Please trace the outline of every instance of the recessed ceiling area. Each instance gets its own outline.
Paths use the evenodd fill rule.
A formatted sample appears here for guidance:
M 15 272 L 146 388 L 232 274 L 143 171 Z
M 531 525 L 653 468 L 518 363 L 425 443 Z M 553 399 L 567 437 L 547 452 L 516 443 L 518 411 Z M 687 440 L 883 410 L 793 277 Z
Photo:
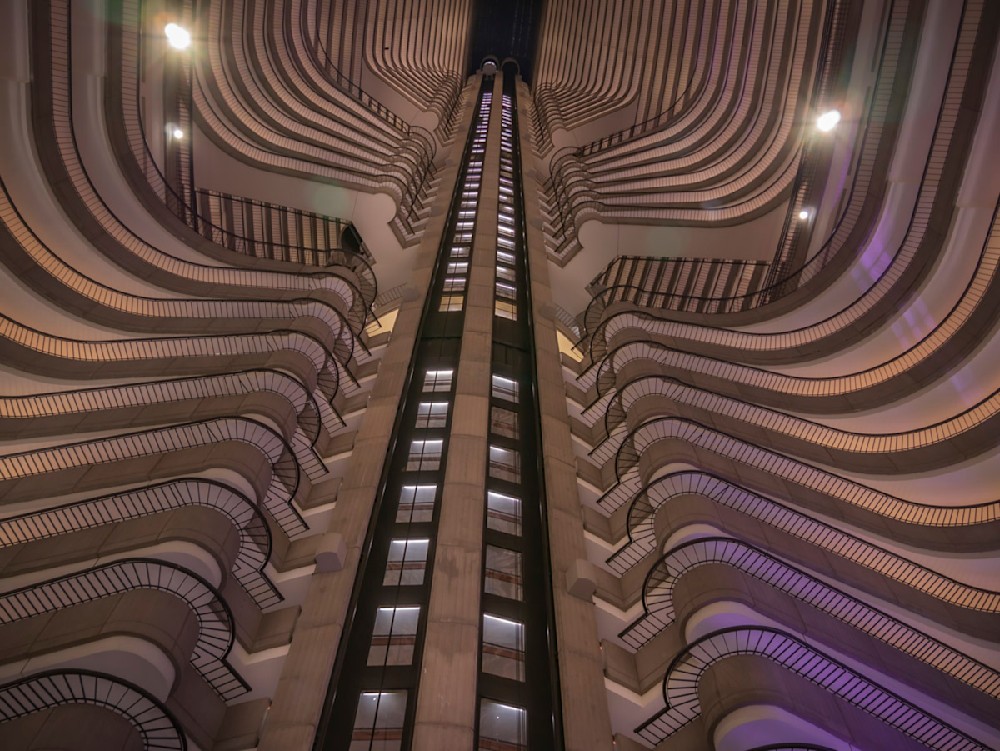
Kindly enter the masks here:
M 531 85 L 538 35 L 545 9 L 546 0 L 473 0 L 473 6 L 469 40 L 469 51 L 467 61 L 467 72 L 470 76 L 478 69 L 483 58 L 493 54 L 501 62 L 510 56 L 518 62 L 523 80 Z

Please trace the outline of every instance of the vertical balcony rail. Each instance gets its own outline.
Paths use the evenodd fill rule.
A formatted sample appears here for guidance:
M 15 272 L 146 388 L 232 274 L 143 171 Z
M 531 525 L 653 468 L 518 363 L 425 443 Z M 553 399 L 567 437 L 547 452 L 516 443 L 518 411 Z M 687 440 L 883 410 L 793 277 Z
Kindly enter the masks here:
M 122 679 L 94 671 L 70 669 L 48 671 L 26 677 L 0 687 L 0 738 L 3 734 L 3 723 L 25 717 L 37 712 L 78 704 L 97 706 L 124 717 L 140 736 L 144 751 L 187 751 L 186 737 L 175 717 L 161 702 L 144 690 Z
M 82 572 L 50 580 L 0 595 L 0 624 L 8 624 L 99 599 L 123 594 L 136 589 L 149 589 L 165 592 L 183 600 L 198 619 L 199 635 L 191 656 L 191 663 L 225 702 L 237 698 L 250 690 L 249 686 L 231 667 L 226 660 L 234 641 L 233 616 L 228 606 L 214 587 L 202 578 L 176 565 L 153 559 L 133 558 L 97 566 Z
M 51 0 L 48 15 L 35 17 L 35 30 L 43 29 L 49 40 L 49 48 L 40 52 L 50 54 L 49 66 L 37 55 L 34 62 L 41 79 L 51 85 L 51 116 L 58 148 L 67 176 L 90 216 L 133 262 L 140 259 L 160 269 L 216 284 L 229 282 L 242 286 L 253 280 L 259 280 L 260 286 L 273 286 L 269 281 L 280 275 L 270 272 L 256 272 L 238 269 L 214 267 L 182 262 L 145 243 L 122 223 L 98 194 L 82 164 L 72 125 L 70 68 L 69 7 L 64 0 Z M 330 320 L 332 330 L 340 341 L 334 346 L 344 363 L 349 360 L 355 344 L 353 329 L 363 325 L 365 313 L 363 300 L 345 279 L 336 278 L 331 286 L 336 287 L 354 320 L 349 322 L 336 307 L 319 301 L 302 302 L 316 309 L 318 317 Z M 247 316 L 267 317 L 266 311 L 249 312 L 254 305 L 265 308 L 272 304 L 260 301 L 243 300 L 230 303 L 245 305 Z M 46 3 L 41 3 L 38 8 L 43 12 Z
M 630 483 L 621 490 L 629 506 L 627 517 L 627 538 L 606 561 L 616 573 L 623 574 L 653 553 L 657 546 L 655 519 L 660 508 L 684 496 L 698 496 L 822 548 L 857 561 L 878 560 L 882 552 L 848 533 L 824 523 L 788 506 L 717 475 L 702 471 L 681 471 L 664 475 L 645 485 Z M 948 528 L 960 530 L 970 540 L 970 546 L 979 544 L 976 539 L 993 540 L 991 529 L 1000 519 L 1000 501 L 995 500 L 972 505 L 938 506 L 905 500 L 832 475 L 817 479 L 826 483 L 819 484 L 799 479 L 792 486 L 819 493 L 824 509 L 831 503 L 842 502 L 890 522 L 933 530 Z M 892 572 L 893 578 L 899 579 L 899 570 Z
M 259 508 L 248 496 L 224 483 L 204 478 L 183 478 L 178 480 L 152 485 L 136 490 L 83 500 L 0 520 L 0 538 L 9 546 L 22 545 L 79 531 L 118 524 L 130 520 L 190 507 L 207 507 L 226 515 L 239 535 L 239 548 L 232 570 L 233 576 L 262 610 L 278 604 L 283 598 L 264 572 L 271 553 L 271 532 Z
M 707 537 L 675 546 L 655 562 L 644 581 L 642 591 L 643 614 L 620 633 L 619 637 L 633 650 L 638 650 L 677 619 L 673 598 L 675 582 L 700 566 L 718 564 L 729 566 L 854 628 L 859 632 L 892 648 L 956 681 L 967 684 L 992 700 L 1000 699 L 1000 675 L 993 668 L 839 589 L 824 582 L 797 566 L 788 563 L 755 546 L 733 538 Z
M 701 713 L 698 691 L 699 680 L 708 668 L 727 657 L 745 655 L 764 657 L 826 690 L 840 699 L 870 714 L 892 728 L 934 751 L 989 751 L 985 746 L 948 723 L 928 714 L 895 693 L 879 686 L 837 660 L 822 653 L 808 643 L 779 629 L 763 627 L 737 627 L 713 632 L 691 643 L 673 660 L 664 677 L 662 687 L 666 708 L 634 730 L 646 742 L 656 745 L 686 725 Z
M 964 161 L 949 153 L 956 148 L 964 155 L 969 147 L 967 138 L 953 144 L 953 135 L 962 111 L 967 81 L 981 87 L 979 79 L 969 77 L 983 6 L 981 0 L 968 0 L 963 7 L 962 24 L 953 51 L 948 80 L 935 128 L 931 148 L 926 160 L 916 203 L 911 214 L 907 234 L 890 261 L 869 289 L 854 303 L 816 325 L 783 335 L 800 346 L 821 336 L 827 336 L 832 329 L 846 328 L 871 311 L 904 275 L 909 276 L 922 266 L 915 261 L 939 249 L 939 243 L 926 240 L 928 223 L 932 214 L 947 210 L 946 196 L 940 194 L 940 186 L 949 184 L 951 176 L 962 171 Z M 782 337 L 741 337 L 732 330 L 699 328 L 699 335 L 706 338 L 730 339 L 743 349 L 755 349 L 778 342 Z M 590 339 L 591 361 L 601 360 L 606 353 L 608 328 L 615 316 L 603 316 Z M 645 319 L 644 328 L 648 334 L 674 325 L 649 313 L 629 313 L 624 316 L 635 315 Z M 804 280 L 807 272 L 803 271 L 800 279 Z
M 282 436 L 263 423 L 247 418 L 220 418 L 83 442 L 0 456 L 0 483 L 15 484 L 22 492 L 29 480 L 45 477 L 47 493 L 63 492 L 53 473 L 89 466 L 119 462 L 176 451 L 188 451 L 204 447 L 218 448 L 231 441 L 254 453 L 272 468 L 263 505 L 272 519 L 292 537 L 306 533 L 308 527 L 296 507 L 300 487 L 299 474 L 302 470 L 292 447 Z M 311 464 L 319 461 L 314 457 L 303 457 Z M 71 484 L 66 491 L 77 486 Z
M 884 35 L 876 85 L 866 105 L 865 127 L 856 154 L 848 203 L 838 219 L 832 234 L 812 256 L 797 267 L 792 268 L 796 244 L 808 240 L 808 233 L 801 233 L 792 218 L 805 202 L 803 190 L 817 179 L 816 165 L 808 154 L 803 159 L 793 192 L 795 198 L 786 218 L 781 241 L 771 262 L 751 262 L 693 259 L 672 259 L 664 264 L 653 264 L 646 259 L 627 259 L 623 262 L 630 272 L 624 275 L 616 266 L 614 278 L 606 270 L 592 282 L 599 289 L 585 316 L 587 331 L 593 333 L 609 305 L 621 302 L 656 309 L 688 312 L 727 313 L 749 310 L 779 298 L 813 278 L 848 247 L 848 241 L 866 221 L 873 221 L 871 191 L 882 176 L 875 173 L 874 165 L 881 146 L 901 57 L 908 5 L 904 0 L 895 3 Z M 826 71 L 819 84 L 819 98 L 828 87 L 833 67 L 825 57 Z M 842 13 L 836 24 L 838 39 L 843 37 Z

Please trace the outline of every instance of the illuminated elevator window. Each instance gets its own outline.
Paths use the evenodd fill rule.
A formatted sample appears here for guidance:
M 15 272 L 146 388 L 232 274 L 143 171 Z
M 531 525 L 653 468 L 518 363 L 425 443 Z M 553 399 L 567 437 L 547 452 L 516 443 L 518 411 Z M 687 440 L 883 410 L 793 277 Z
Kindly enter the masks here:
M 367 662 L 368 666 L 395 665 L 408 665 L 412 664 L 419 614 L 419 607 L 380 607 L 377 611 L 376 620 Z
M 464 295 L 443 295 L 441 298 L 438 310 L 441 312 L 457 312 L 462 310 L 464 299 Z
M 484 588 L 484 593 L 496 595 L 507 599 L 518 600 L 522 599 L 522 587 L 521 554 L 516 551 L 491 545 L 486 545 L 486 558 Z
M 484 613 L 483 618 L 483 627 L 481 664 L 483 672 L 518 681 L 524 681 L 524 631 L 522 623 Z
M 495 406 L 491 408 L 491 432 L 497 435 L 508 438 L 515 439 L 518 437 L 518 417 L 516 412 Z
M 406 465 L 406 471 L 420 471 L 435 470 L 439 468 L 442 456 L 443 440 L 415 440 L 411 443 Z
M 452 383 L 453 370 L 426 370 L 422 391 L 426 393 L 431 393 L 450 392 Z
M 514 403 L 518 403 L 518 385 L 516 381 L 497 375 L 492 375 L 492 397 L 502 399 Z
M 513 285 L 500 281 L 496 281 L 496 293 L 498 297 L 510 300 L 516 299 L 516 289 Z
M 402 733 L 405 714 L 407 693 L 403 691 L 389 691 L 387 692 L 364 692 L 360 695 L 352 735 L 350 751 L 398 751 L 402 749 Z
M 489 473 L 490 477 L 515 483 L 520 482 L 520 455 L 516 450 L 504 448 L 499 446 L 491 445 L 489 449 Z
M 521 502 L 519 498 L 491 491 L 487 491 L 487 528 L 499 532 L 517 536 L 521 536 Z
M 483 699 L 480 705 L 479 738 L 477 746 L 478 751 L 522 751 L 528 749 L 526 711 L 521 708 Z
M 437 485 L 404 485 L 401 491 L 396 517 L 396 523 L 423 523 L 432 521 Z
M 416 586 L 423 583 L 426 566 L 429 540 L 425 539 L 395 539 L 391 540 L 386 570 L 383 581 L 384 585 Z
M 503 318 L 515 321 L 517 320 L 517 314 L 516 305 L 508 301 L 498 300 L 495 301 L 494 312 L 497 317 Z
M 445 427 L 446 423 L 449 404 L 446 402 L 422 402 L 418 404 L 417 415 L 414 427 L 432 429 Z

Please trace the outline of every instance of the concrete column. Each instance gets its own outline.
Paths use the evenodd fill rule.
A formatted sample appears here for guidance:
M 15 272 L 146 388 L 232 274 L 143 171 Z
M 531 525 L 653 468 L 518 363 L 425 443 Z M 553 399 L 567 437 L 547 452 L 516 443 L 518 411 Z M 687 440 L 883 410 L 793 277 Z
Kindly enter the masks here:
M 565 747 L 567 751 L 595 751 L 612 748 L 612 735 L 594 607 L 591 601 L 574 596 L 567 588 L 567 574 L 575 571 L 578 561 L 586 559 L 582 512 L 577 491 L 576 466 L 572 448 L 562 369 L 551 310 L 552 298 L 539 202 L 541 194 L 536 162 L 530 140 L 528 94 L 522 84 L 517 98 L 526 233 L 537 366 L 538 408 L 541 415 L 542 441 L 558 656 Z
M 500 73 L 495 78 L 487 144 L 470 265 L 460 363 L 456 375 L 456 390 L 437 537 L 412 747 L 415 751 L 439 751 L 443 749 L 472 749 L 477 709 L 478 656 L 487 444 L 491 374 L 493 306 L 497 228 L 502 82 Z
M 259 745 L 260 751 L 280 751 L 311 748 L 324 705 L 369 522 L 384 461 L 387 457 L 394 420 L 402 397 L 407 370 L 411 360 L 422 308 L 431 280 L 431 273 L 444 229 L 444 222 L 458 174 L 459 160 L 438 158 L 441 181 L 420 246 L 407 252 L 416 254 L 411 283 L 412 294 L 405 296 L 391 339 L 381 360 L 378 376 L 356 437 L 351 462 L 341 484 L 327 532 L 342 535 L 343 569 L 313 574 Z M 468 97 L 460 129 L 469 130 L 476 96 Z

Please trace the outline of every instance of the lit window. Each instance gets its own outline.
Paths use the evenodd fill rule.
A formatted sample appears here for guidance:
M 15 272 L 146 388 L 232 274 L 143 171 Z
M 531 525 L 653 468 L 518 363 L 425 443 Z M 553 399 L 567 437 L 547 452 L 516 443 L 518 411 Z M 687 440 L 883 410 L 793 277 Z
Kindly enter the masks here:
M 445 427 L 447 418 L 448 406 L 448 402 L 422 402 L 418 404 L 417 416 L 415 423 L 415 428 L 425 428 L 432 429 Z
M 516 299 L 516 289 L 513 285 L 505 283 L 501 281 L 496 281 L 496 292 L 497 296 L 503 298 L 511 300 Z
M 518 681 L 524 681 L 524 647 L 523 624 L 488 614 L 483 615 L 482 656 L 482 672 L 491 674 Z
M 406 706 L 407 695 L 405 691 L 393 691 L 389 692 L 363 692 L 359 698 L 358 709 L 355 717 L 350 751 L 399 751 L 402 747 L 402 735 Z
M 518 498 L 490 491 L 487 494 L 487 528 L 499 532 L 517 536 L 521 536 L 521 502 Z
M 447 270 L 447 274 L 465 274 L 468 269 L 468 262 L 464 261 L 453 261 L 448 263 Z
M 498 250 L 497 253 L 497 260 L 503 263 L 513 266 L 515 262 L 515 258 L 514 254 L 506 251 Z
M 497 435 L 509 438 L 518 438 L 518 417 L 516 413 L 510 410 L 494 406 L 491 410 L 491 431 Z
M 437 485 L 405 485 L 402 489 L 397 510 L 396 523 L 417 523 L 430 522 L 432 519 Z
M 468 258 L 470 254 L 470 248 L 467 246 L 452 246 L 450 254 L 452 258 Z
M 517 320 L 517 313 L 516 304 L 508 301 L 500 300 L 495 301 L 495 316 L 515 321 Z
M 486 549 L 486 562 L 484 586 L 484 592 L 509 599 L 520 600 L 522 596 L 521 557 L 520 552 L 487 544 Z
M 464 301 L 464 295 L 442 295 L 439 306 L 439 312 L 457 312 L 462 310 Z
M 429 370 L 425 372 L 423 388 L 423 392 L 447 392 L 451 390 L 453 371 L 449 370 Z
M 515 282 L 515 273 L 514 269 L 503 265 L 497 265 L 496 270 L 497 274 L 497 278 L 513 283 Z
M 522 751 L 528 748 L 528 714 L 522 708 L 483 699 L 479 706 L 479 736 L 478 751 Z
M 480 703 L 479 739 L 477 745 L 478 751 L 525 751 L 528 747 L 526 713 L 524 709 L 484 699 Z
M 419 607 L 407 607 L 393 608 L 378 608 L 367 662 L 368 666 L 397 665 L 408 665 L 412 664 L 419 614 Z
M 520 466 L 519 453 L 512 449 L 508 449 L 498 446 L 490 445 L 489 450 L 489 475 L 494 478 L 516 483 L 520 481 Z
M 423 583 L 427 560 L 428 540 L 395 539 L 391 541 L 385 576 L 382 584 L 392 586 L 396 585 L 407 586 L 419 585 Z
M 406 465 L 406 471 L 414 471 L 435 470 L 439 468 L 442 456 L 443 440 L 414 440 L 411 445 Z
M 443 291 L 446 293 L 451 293 L 463 291 L 465 289 L 466 281 L 464 277 L 446 277 L 443 284 Z
M 518 403 L 518 386 L 517 381 L 494 374 L 492 377 L 492 397 L 515 403 Z

